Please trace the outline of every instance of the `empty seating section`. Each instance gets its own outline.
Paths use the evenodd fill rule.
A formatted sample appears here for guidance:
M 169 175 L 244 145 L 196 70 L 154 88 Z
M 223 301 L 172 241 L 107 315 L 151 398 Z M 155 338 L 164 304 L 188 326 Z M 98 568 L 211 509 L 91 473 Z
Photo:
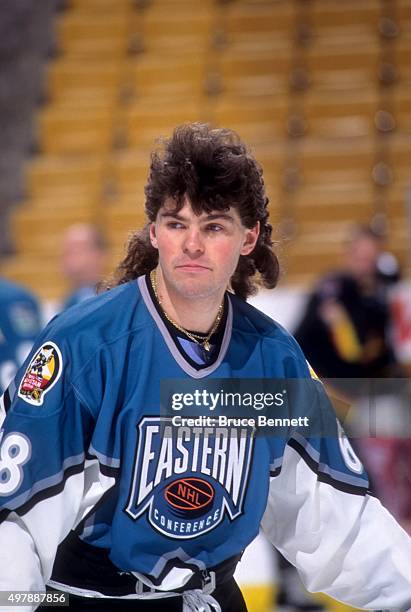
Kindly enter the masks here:
M 281 240 L 280 257 L 286 272 L 283 282 L 307 282 L 339 261 L 339 245 L 349 222 L 372 223 L 382 231 L 386 230 L 390 247 L 403 259 L 407 246 L 405 195 L 411 155 L 411 0 L 320 0 L 283 2 L 279 0 L 203 0 L 195 6 L 188 0 L 68 0 L 66 11 L 59 13 L 55 28 L 59 52 L 47 68 L 46 103 L 38 112 L 35 126 L 39 152 L 26 167 L 27 200 L 16 209 L 13 220 L 14 240 L 19 253 L 2 267 L 5 273 L 22 279 L 46 297 L 58 297 L 63 289 L 57 258 L 59 240 L 63 229 L 76 220 L 95 222 L 105 230 L 111 250 L 111 265 L 121 256 L 128 233 L 144 224 L 144 190 L 150 153 L 157 137 L 168 135 L 176 124 L 200 120 L 235 129 L 247 141 L 263 167 L 276 239 Z M 31 265 L 36 256 L 42 265 Z
M 1 255 L 12 250 L 9 227 L 10 212 L 24 194 L 23 168 L 25 159 L 35 147 L 35 132 L 33 124 L 33 117 L 36 107 L 43 97 L 44 66 L 54 47 L 53 24 L 53 16 L 59 5 L 59 0 L 45 0 L 38 4 L 35 0 L 20 2 L 12 0 L 3 0 L 0 4 L 0 128 L 1 133 L 0 146 L 0 250 Z

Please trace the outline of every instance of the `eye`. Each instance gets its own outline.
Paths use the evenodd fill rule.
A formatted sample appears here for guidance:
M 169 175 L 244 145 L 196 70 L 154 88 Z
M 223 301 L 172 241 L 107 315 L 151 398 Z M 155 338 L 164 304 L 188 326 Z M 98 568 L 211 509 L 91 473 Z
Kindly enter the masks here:
M 181 222 L 175 221 L 169 221 L 167 224 L 167 228 L 172 229 L 180 229 L 184 228 L 184 226 Z
M 224 228 L 222 225 L 214 223 L 209 223 L 211 224 L 207 224 L 206 228 L 205 228 L 207 232 L 216 233 L 224 230 Z

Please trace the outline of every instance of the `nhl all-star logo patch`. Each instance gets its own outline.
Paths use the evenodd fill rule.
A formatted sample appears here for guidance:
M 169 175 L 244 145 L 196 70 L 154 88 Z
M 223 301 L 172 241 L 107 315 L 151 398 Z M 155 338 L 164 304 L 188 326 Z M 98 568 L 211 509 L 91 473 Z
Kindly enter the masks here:
M 165 489 L 164 496 L 171 508 L 182 516 L 199 516 L 211 508 L 215 495 L 214 487 L 205 479 L 196 477 L 179 478 L 171 482 Z
M 35 406 L 42 406 L 45 394 L 55 385 L 61 375 L 62 367 L 62 358 L 60 350 L 55 343 L 48 341 L 43 344 L 35 354 L 28 367 L 19 386 L 18 392 L 18 396 L 27 402 Z
M 193 539 L 216 528 L 226 516 L 232 521 L 241 515 L 247 488 L 254 442 L 254 430 L 219 427 L 195 428 L 171 426 L 170 420 L 157 417 L 143 417 L 137 426 L 138 440 L 128 501 L 125 511 L 135 521 L 145 513 L 152 528 L 171 539 Z

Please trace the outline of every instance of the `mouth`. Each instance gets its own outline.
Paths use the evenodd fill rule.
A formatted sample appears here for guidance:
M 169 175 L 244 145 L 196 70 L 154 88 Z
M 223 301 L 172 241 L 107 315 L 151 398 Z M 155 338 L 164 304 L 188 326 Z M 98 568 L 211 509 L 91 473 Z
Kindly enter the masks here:
M 187 272 L 192 272 L 194 273 L 208 271 L 210 270 L 210 268 L 206 266 L 195 264 L 190 264 L 183 264 L 176 266 L 176 269 L 181 270 Z

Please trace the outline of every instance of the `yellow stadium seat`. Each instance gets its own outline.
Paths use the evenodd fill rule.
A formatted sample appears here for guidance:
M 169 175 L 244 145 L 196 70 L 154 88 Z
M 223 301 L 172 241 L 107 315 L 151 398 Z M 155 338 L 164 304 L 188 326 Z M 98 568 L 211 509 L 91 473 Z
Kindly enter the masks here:
M 391 163 L 394 169 L 394 174 L 397 174 L 398 178 L 403 177 L 409 184 L 410 176 L 410 162 L 411 140 L 411 134 L 399 132 L 392 135 L 389 141 L 389 163 Z
M 283 49 L 281 52 L 274 54 L 271 49 L 259 49 L 252 51 L 241 49 L 237 50 L 228 48 L 222 55 L 219 67 L 223 79 L 239 76 L 272 76 L 288 74 L 291 70 L 292 64 L 292 53 L 287 49 Z
M 323 93 L 332 92 L 345 94 L 349 90 L 363 91 L 376 90 L 378 87 L 377 75 L 378 77 L 378 68 L 377 63 L 373 62 L 369 64 L 357 67 L 351 67 L 333 68 L 331 67 L 311 69 L 308 73 L 311 88 L 320 94 Z
M 286 98 L 268 96 L 259 98 L 235 98 L 231 96 L 220 96 L 212 108 L 212 122 L 219 126 L 231 128 L 239 134 L 249 145 L 253 146 L 266 143 L 268 145 L 285 136 L 286 132 L 288 106 Z
M 190 13 L 192 12 L 193 8 L 192 0 L 154 0 L 150 5 L 149 9 L 152 13 L 157 11 L 164 12 L 165 10 L 178 11 L 184 11 Z M 202 0 L 200 10 L 206 10 L 204 9 L 213 10 L 215 7 L 215 0 Z
M 370 0 L 359 2 L 356 0 L 346 0 L 342 4 L 340 0 L 328 0 L 325 2 L 313 2 L 310 12 L 310 21 L 314 27 L 333 26 L 355 27 L 361 24 L 367 26 L 371 24 L 377 25 L 380 15 L 381 8 L 379 0 Z
M 309 249 L 302 245 L 296 240 L 293 244 L 289 244 L 282 246 L 279 252 L 279 256 L 281 275 L 279 285 L 294 285 L 312 287 L 319 277 L 334 268 L 336 268 L 340 265 L 341 261 L 339 253 L 332 253 L 328 249 L 318 250 L 314 247 Z
M 141 228 L 145 223 L 145 216 L 143 206 L 133 202 L 128 204 L 120 203 L 106 207 L 103 213 L 103 218 L 105 223 L 107 239 L 110 245 L 118 246 L 125 243 L 129 233 Z M 140 202 L 143 202 L 141 197 Z
M 99 155 L 95 156 L 82 156 L 78 157 L 56 156 L 47 156 L 43 155 L 36 158 L 31 161 L 27 168 L 26 177 L 26 181 L 28 193 L 31 197 L 40 197 L 48 192 L 56 189 L 67 190 L 67 192 L 74 188 L 81 188 L 88 192 L 93 192 L 97 193 L 101 186 L 105 173 L 106 162 L 103 156 Z
M 69 0 L 69 9 L 70 13 L 76 13 L 89 12 L 93 14 L 103 12 L 106 14 L 112 12 L 116 13 L 124 11 L 129 12 L 133 7 L 130 0 L 114 0 Z
M 169 55 L 163 58 L 155 54 L 147 54 L 134 61 L 130 61 L 127 66 L 127 77 L 129 85 L 133 88 L 136 100 L 149 103 L 156 98 L 157 105 L 166 102 L 170 105 L 176 104 L 176 97 L 193 100 L 204 99 L 206 89 L 208 73 L 208 66 L 206 56 L 192 55 Z
M 52 216 L 54 212 L 62 209 L 75 207 L 81 209 L 96 210 L 102 199 L 102 186 L 86 184 L 63 185 L 56 185 L 44 186 L 34 197 L 27 199 L 27 205 L 34 210 L 43 210 L 48 211 L 48 214 Z
M 303 114 L 306 121 L 306 127 L 309 134 L 318 136 L 343 138 L 361 136 L 371 136 L 375 131 L 375 115 L 380 105 L 380 97 L 376 89 L 360 91 L 352 90 L 321 92 L 316 91 L 308 92 L 304 99 Z
M 92 38 L 79 38 L 67 41 L 60 48 L 63 53 L 66 60 L 90 61 L 120 59 L 126 55 L 127 49 L 127 38 L 122 35 L 111 35 L 106 37 L 100 37 L 96 39 Z
M 112 109 L 108 108 L 90 108 L 67 109 L 49 108 L 39 117 L 39 139 L 42 150 L 48 153 L 60 154 L 77 153 L 101 153 L 109 149 L 113 141 L 114 119 Z
M 69 46 L 71 41 L 91 39 L 95 40 L 113 37 L 117 38 L 122 37 L 126 39 L 128 32 L 128 13 L 124 12 L 117 14 L 101 10 L 97 10 L 89 13 L 82 12 L 78 13 L 74 12 L 66 14 L 63 18 L 58 21 L 57 28 L 58 37 L 63 49 L 67 46 Z
M 380 55 L 378 45 L 374 47 L 370 48 L 366 47 L 361 48 L 349 47 L 337 47 L 331 46 L 318 48 L 314 47 L 310 49 L 306 56 L 306 66 L 310 71 L 333 70 L 371 70 L 376 81 L 378 74 L 378 65 L 380 61 Z
M 225 25 L 227 34 L 229 41 L 231 35 L 235 35 L 240 32 L 254 32 L 258 36 L 265 32 L 272 32 L 274 36 L 276 32 L 282 33 L 287 32 L 291 34 L 295 21 L 295 13 L 292 3 L 266 3 L 234 2 L 228 4 L 225 16 Z
M 348 170 L 355 169 L 359 172 L 361 169 L 365 176 L 371 176 L 371 172 L 375 158 L 375 150 L 373 140 L 368 138 L 358 139 L 320 139 L 306 137 L 302 142 L 299 151 L 299 162 L 303 176 L 309 175 L 311 171 L 326 170 Z
M 139 153 L 139 151 L 131 148 L 124 151 L 119 151 L 112 156 L 110 167 L 111 174 L 118 185 L 120 186 L 144 182 L 146 179 L 148 174 L 150 161 L 148 157 Z
M 297 223 L 312 222 L 318 221 L 323 223 L 323 230 L 327 224 L 355 222 L 367 222 L 372 218 L 373 210 L 374 192 L 370 183 L 333 184 L 327 188 L 320 184 L 305 187 L 297 192 L 295 196 L 293 210 L 293 217 Z
M 67 108 L 69 111 L 74 108 L 101 108 L 105 109 L 109 108 L 113 109 L 118 102 L 120 97 L 119 88 L 113 87 L 112 83 L 102 83 L 89 86 L 87 85 L 75 84 L 71 86 L 67 85 L 59 89 L 54 90 L 50 98 L 50 104 L 54 108 L 62 110 Z
M 98 60 L 86 62 L 81 62 L 74 59 L 65 59 L 62 57 L 51 64 L 47 77 L 47 91 L 51 98 L 54 98 L 55 92 L 59 92 L 59 97 L 64 95 L 67 90 L 83 88 L 87 89 L 102 88 L 113 90 L 118 90 L 124 78 L 125 65 L 117 59 L 112 59 L 102 62 Z
M 411 84 L 407 86 L 401 86 L 400 83 L 393 93 L 391 100 L 392 106 L 392 110 L 396 124 L 397 130 L 404 134 L 411 135 Z
M 51 214 L 49 209 L 20 208 L 14 215 L 13 220 L 12 227 L 14 243 L 18 249 L 28 253 L 39 255 L 46 257 L 54 257 L 58 254 L 60 247 L 62 234 L 69 226 L 75 223 L 82 223 L 95 222 L 96 218 L 94 211 L 83 208 L 79 208 L 74 205 L 63 209 L 57 209 Z
M 49 105 L 38 113 L 37 126 L 42 155 L 29 161 L 26 173 L 28 201 L 16 211 L 13 229 L 21 256 L 7 261 L 7 270 L 50 298 L 65 290 L 59 274 L 57 256 L 61 231 L 75 219 L 98 222 L 107 230 L 111 264 L 118 264 L 129 232 L 143 224 L 144 191 L 149 167 L 149 155 L 159 136 L 168 136 L 177 123 L 199 120 L 237 130 L 262 165 L 274 225 L 284 217 L 294 217 L 297 237 L 283 245 L 282 257 L 289 279 L 305 283 L 338 262 L 337 243 L 348 220 L 367 222 L 373 217 L 377 196 L 388 214 L 390 233 L 398 242 L 398 253 L 405 251 L 405 190 L 409 180 L 409 154 L 411 142 L 411 0 L 398 1 L 392 14 L 398 25 L 398 36 L 384 40 L 379 35 L 380 18 L 391 10 L 379 0 L 332 0 L 304 3 L 239 0 L 233 3 L 204 0 L 193 8 L 192 0 L 152 0 L 144 8 L 131 0 L 70 0 L 67 10 L 59 14 L 56 29 L 60 54 L 49 66 L 46 83 Z M 390 110 L 395 121 L 395 130 L 382 136 L 376 126 L 375 115 L 378 109 Z M 378 77 L 382 61 L 394 63 L 398 78 L 390 88 L 382 88 Z M 377 161 L 387 162 L 389 182 L 384 186 L 375 185 Z M 299 138 L 289 129 L 301 121 Z M 298 45 L 299 33 L 308 35 L 304 44 Z
M 153 145 L 156 138 L 163 135 L 169 136 L 176 125 L 189 122 L 202 121 L 206 120 L 206 112 L 200 105 L 187 99 L 186 103 L 174 105 L 157 103 L 150 105 L 146 103 L 137 103 L 129 107 L 126 111 L 124 117 L 126 124 L 129 145 L 133 146 L 141 144 Z
M 141 16 L 141 32 L 144 38 L 148 40 L 164 36 L 169 37 L 171 32 L 176 39 L 181 35 L 184 36 L 188 33 L 198 36 L 211 36 L 214 13 L 201 3 L 196 6 L 195 11 L 188 11 L 185 6 L 182 10 L 178 10 L 178 5 L 171 7 L 164 7 L 155 8 L 155 4 Z
M 159 60 L 160 61 L 167 57 L 196 57 L 203 58 L 204 61 L 211 61 L 213 50 L 211 46 L 212 39 L 208 31 L 201 33 L 193 34 L 190 30 L 177 36 L 168 31 L 164 32 L 163 34 L 155 36 L 147 36 L 142 33 L 138 34 L 138 45 L 140 45 L 144 56 Z

